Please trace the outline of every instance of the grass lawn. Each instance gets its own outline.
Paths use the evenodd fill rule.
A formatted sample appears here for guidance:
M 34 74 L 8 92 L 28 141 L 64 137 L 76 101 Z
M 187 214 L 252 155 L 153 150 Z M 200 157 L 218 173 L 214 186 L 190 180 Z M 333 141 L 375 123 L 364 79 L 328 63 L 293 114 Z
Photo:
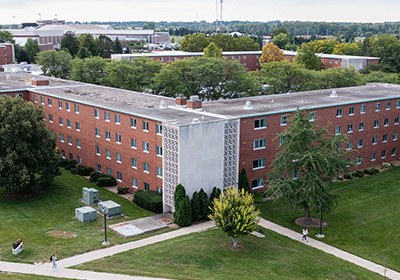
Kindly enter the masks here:
M 337 182 L 331 192 L 341 196 L 341 200 L 337 208 L 323 218 L 328 222 L 328 227 L 322 229 L 326 237 L 322 241 L 364 258 L 388 267 L 400 272 L 400 168 L 396 167 L 375 175 L 343 182 Z M 267 201 L 258 205 L 264 218 L 299 232 L 302 228 L 294 223 L 296 218 L 304 216 L 304 211 L 288 209 L 287 204 L 280 201 L 276 203 Z M 320 228 L 309 229 L 310 236 L 315 236 Z M 319 217 L 319 213 L 316 213 L 312 216 Z
M 173 279 L 244 279 L 248 280 L 271 279 L 319 279 L 323 280 L 348 279 L 382 279 L 379 275 L 308 246 L 300 242 L 295 241 L 268 230 L 264 230 L 266 238 L 260 238 L 249 235 L 239 240 L 239 245 L 243 245 L 243 249 L 233 251 L 229 247 L 232 243 L 230 238 L 221 231 L 216 229 L 188 235 L 129 251 L 113 256 L 74 267 L 79 269 L 111 272 L 124 274 L 157 277 L 163 277 Z
M 138 207 L 131 202 L 107 190 L 97 187 L 86 178 L 63 171 L 61 176 L 55 178 L 53 190 L 42 197 L 25 201 L 14 201 L 0 197 L 0 209 L 1 213 L 0 222 L 0 260 L 5 261 L 28 262 L 28 263 L 49 261 L 49 257 L 55 252 L 60 259 L 104 247 L 101 244 L 104 239 L 103 224 L 103 216 L 99 215 L 96 221 L 84 223 L 75 218 L 75 208 L 86 205 L 81 201 L 83 187 L 93 187 L 99 190 L 101 200 L 105 201 L 110 199 L 122 205 L 122 212 L 125 216 L 107 220 L 109 225 L 124 221 L 152 215 L 151 213 Z M 72 231 L 78 235 L 74 238 L 65 238 L 46 235 L 46 232 L 54 230 Z M 134 240 L 134 238 L 125 239 L 108 229 L 107 233 L 109 241 L 113 245 Z M 11 251 L 13 242 L 18 238 L 22 238 L 24 245 L 24 250 L 15 257 Z
M 38 275 L 29 274 L 5 273 L 0 272 L 0 279 L 5 280 L 56 280 L 54 279 L 60 280 L 67 279 L 69 278 L 62 278 L 50 277 Z

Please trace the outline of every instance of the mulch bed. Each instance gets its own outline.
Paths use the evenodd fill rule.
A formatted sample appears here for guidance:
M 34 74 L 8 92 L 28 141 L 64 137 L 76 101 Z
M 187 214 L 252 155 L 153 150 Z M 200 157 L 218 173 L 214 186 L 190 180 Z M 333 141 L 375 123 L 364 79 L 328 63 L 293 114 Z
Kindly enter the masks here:
M 311 224 L 310 222 L 306 222 L 304 217 L 302 217 L 295 220 L 295 223 L 302 226 L 303 227 L 320 227 L 320 220 L 319 218 L 315 218 L 311 217 Z M 327 222 L 323 220 L 322 223 L 322 227 L 327 227 L 328 225 L 328 223 Z
M 48 235 L 56 237 L 68 238 L 72 238 L 77 236 L 77 234 L 73 232 L 60 230 L 52 230 L 54 231 L 50 231 L 46 232 L 46 235 Z
M 233 244 L 231 244 L 227 247 L 231 250 L 234 251 L 242 250 L 244 248 L 243 245 L 241 245 L 237 244 L 235 248 Z

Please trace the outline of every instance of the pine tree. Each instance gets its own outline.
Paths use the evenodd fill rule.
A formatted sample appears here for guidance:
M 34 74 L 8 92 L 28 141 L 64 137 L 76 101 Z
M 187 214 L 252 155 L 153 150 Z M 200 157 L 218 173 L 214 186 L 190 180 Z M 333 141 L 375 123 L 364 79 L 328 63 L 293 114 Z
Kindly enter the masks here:
M 118 36 L 114 42 L 114 53 L 118 54 L 122 54 L 123 52 L 123 50 L 120 42 L 118 38 Z
M 188 196 L 185 196 L 179 203 L 177 208 L 175 212 L 174 213 L 174 223 L 178 225 L 179 226 L 190 226 L 192 222 L 192 213 L 191 204 Z
M 201 207 L 201 218 L 202 220 L 206 220 L 209 218 L 207 217 L 209 213 L 208 212 L 208 196 L 206 192 L 205 192 L 202 187 L 199 192 L 200 203 Z
M 199 195 L 197 192 L 194 192 L 192 196 L 191 204 L 192 212 L 192 221 L 197 221 L 201 220 L 201 203 Z
M 250 192 L 250 186 L 249 181 L 247 175 L 246 169 L 244 168 L 243 167 L 239 175 L 239 184 L 238 188 L 240 189 L 244 189 L 245 191 Z
M 179 202 L 186 196 L 186 192 L 184 187 L 180 184 L 178 184 L 175 189 L 174 196 L 174 203 L 175 211 L 177 210 L 179 206 Z

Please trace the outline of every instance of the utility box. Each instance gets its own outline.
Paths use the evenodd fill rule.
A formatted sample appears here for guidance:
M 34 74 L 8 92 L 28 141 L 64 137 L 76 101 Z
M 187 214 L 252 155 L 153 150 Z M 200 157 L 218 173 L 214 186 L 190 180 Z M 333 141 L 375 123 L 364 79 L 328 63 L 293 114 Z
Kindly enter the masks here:
M 82 189 L 83 195 L 83 201 L 88 204 L 91 205 L 99 202 L 99 191 L 93 188 L 84 188 Z
M 98 209 L 101 214 L 107 213 L 108 218 L 109 217 L 113 217 L 121 215 L 121 205 L 118 204 L 110 200 L 109 201 L 101 202 L 98 205 Z
M 83 206 L 85 207 L 77 208 L 75 210 L 75 217 L 82 222 L 86 222 L 94 220 L 96 220 L 97 216 L 97 214 L 96 210 L 88 206 Z

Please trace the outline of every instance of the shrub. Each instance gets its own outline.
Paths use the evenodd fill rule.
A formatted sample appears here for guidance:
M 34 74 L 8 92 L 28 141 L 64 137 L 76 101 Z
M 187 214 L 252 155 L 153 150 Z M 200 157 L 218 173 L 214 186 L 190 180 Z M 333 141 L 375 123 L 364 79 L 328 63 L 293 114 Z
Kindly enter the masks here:
M 214 187 L 210 195 L 209 200 L 207 206 L 207 211 L 208 215 L 211 214 L 211 208 L 213 208 L 213 203 L 215 198 L 219 198 L 220 194 L 221 194 L 221 190 L 218 188 Z
M 366 169 L 365 168 L 364 173 L 369 175 L 373 175 L 380 172 L 379 171 L 379 170 L 375 168 L 370 168 L 372 169 Z
M 69 170 L 69 171 L 76 166 L 77 162 L 76 160 L 62 159 L 61 160 L 59 164 L 59 167 L 61 167 L 65 169 L 65 170 Z
M 208 196 L 206 192 L 205 192 L 202 187 L 199 192 L 199 195 L 201 207 L 201 219 L 204 220 L 208 220 Z
M 263 192 L 257 191 L 259 192 L 255 192 L 251 193 L 253 194 L 254 203 L 259 203 L 263 202 L 264 196 L 265 198 L 265 193 Z
M 175 212 L 179 206 L 179 202 L 186 196 L 186 192 L 184 187 L 180 184 L 178 184 L 175 189 L 174 196 L 174 204 Z
M 375 168 L 371 168 L 372 175 L 375 174 L 379 173 L 380 172 L 379 169 Z
M 77 169 L 74 167 L 75 168 L 71 168 L 70 172 L 73 174 L 76 174 L 77 173 Z
M 344 179 L 350 180 L 354 178 L 352 174 L 345 174 L 344 177 Z
M 194 192 L 192 198 L 191 202 L 192 216 L 192 221 L 197 221 L 201 220 L 202 217 L 201 212 L 201 203 L 199 195 L 197 192 Z
M 190 226 L 192 222 L 192 214 L 190 201 L 188 196 L 185 196 L 178 204 L 178 208 L 174 213 L 174 223 L 180 226 Z
M 250 192 L 250 186 L 246 170 L 247 169 L 243 168 L 242 169 L 239 175 L 239 181 L 238 185 L 239 189 L 243 189 L 248 192 Z
M 156 213 L 163 213 L 162 195 L 157 192 L 153 191 L 149 191 L 139 190 L 137 191 L 136 191 L 133 199 L 133 203 L 149 211 Z
M 85 166 L 80 164 L 76 166 L 76 173 L 79 175 L 84 176 L 88 176 L 94 171 L 93 168 Z
M 342 177 L 338 176 L 337 180 L 342 181 L 344 179 Z
M 364 171 L 360 170 L 356 170 L 358 171 L 354 172 L 354 176 L 360 178 L 364 176 Z
M 130 189 L 127 187 L 117 187 L 118 194 L 126 194 L 130 192 Z
M 391 163 L 384 162 L 383 164 L 382 162 L 382 168 L 386 169 L 387 168 L 391 168 L 392 167 Z
M 90 174 L 90 179 L 89 177 L 90 182 L 92 182 L 96 183 L 98 179 L 102 174 L 102 173 L 94 171 Z
M 116 180 L 112 177 L 113 176 L 103 174 L 103 176 L 100 176 L 97 181 L 96 184 L 98 187 L 101 187 L 116 186 L 117 184 Z

